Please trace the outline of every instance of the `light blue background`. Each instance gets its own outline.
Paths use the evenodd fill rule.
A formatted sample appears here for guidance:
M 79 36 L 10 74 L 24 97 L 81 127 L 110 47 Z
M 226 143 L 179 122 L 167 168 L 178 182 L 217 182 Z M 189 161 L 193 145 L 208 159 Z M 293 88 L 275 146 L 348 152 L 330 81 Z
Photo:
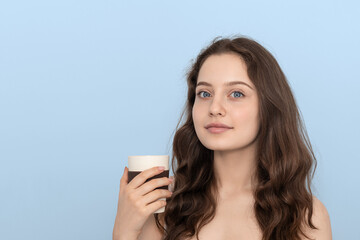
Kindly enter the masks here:
M 289 80 L 301 112 L 318 161 L 318 166 L 314 180 L 314 193 L 326 206 L 331 218 L 334 239 L 360 239 L 359 221 L 360 209 L 359 205 L 360 161 L 359 147 L 360 97 L 360 58 L 360 5 L 354 1 L 175 1 L 68 1 L 0 1 L 0 239 L 60 240 L 67 239 L 111 239 L 118 199 L 119 183 L 128 155 L 171 154 L 172 137 L 186 98 L 185 72 L 191 61 L 214 37 L 241 34 L 251 37 L 261 43 L 275 56 Z

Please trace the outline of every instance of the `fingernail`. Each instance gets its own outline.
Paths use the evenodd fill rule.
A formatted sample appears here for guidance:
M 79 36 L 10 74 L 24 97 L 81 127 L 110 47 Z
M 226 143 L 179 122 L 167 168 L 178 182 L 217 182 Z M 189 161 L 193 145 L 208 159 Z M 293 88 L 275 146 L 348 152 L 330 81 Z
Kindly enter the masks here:
M 157 168 L 159 169 L 157 170 L 161 171 L 165 169 L 165 168 L 166 167 L 162 166 Z

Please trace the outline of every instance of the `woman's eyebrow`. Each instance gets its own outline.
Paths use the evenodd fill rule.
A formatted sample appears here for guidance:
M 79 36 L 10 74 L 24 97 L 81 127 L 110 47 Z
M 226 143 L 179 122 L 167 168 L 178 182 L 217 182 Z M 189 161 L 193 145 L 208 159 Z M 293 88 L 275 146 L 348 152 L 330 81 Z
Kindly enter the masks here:
M 254 89 L 251 86 L 244 82 L 240 81 L 231 81 L 233 82 L 228 82 L 223 85 L 227 86 L 231 86 L 239 84 L 241 84 L 245 85 L 251 89 Z M 197 87 L 201 85 L 212 87 L 212 85 L 211 84 L 207 82 L 201 81 L 202 82 L 198 82 L 196 86 Z

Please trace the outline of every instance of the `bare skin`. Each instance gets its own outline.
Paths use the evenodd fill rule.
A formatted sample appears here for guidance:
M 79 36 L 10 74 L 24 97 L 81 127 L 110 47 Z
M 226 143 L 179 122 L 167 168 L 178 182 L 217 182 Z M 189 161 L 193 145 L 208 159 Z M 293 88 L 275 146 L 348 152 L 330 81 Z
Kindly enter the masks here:
M 256 164 L 255 159 L 256 154 L 257 138 L 259 127 L 259 103 L 257 91 L 247 74 L 247 66 L 238 55 L 232 54 L 212 55 L 205 61 L 200 70 L 197 83 L 206 82 L 212 86 L 197 86 L 196 91 L 197 95 L 193 108 L 193 116 L 194 124 L 197 135 L 204 146 L 214 151 L 214 167 L 217 183 L 218 193 L 213 195 L 218 198 L 217 210 L 214 219 L 200 230 L 199 239 L 230 240 L 234 239 L 261 240 L 262 234 L 255 217 L 253 207 L 254 200 L 252 192 L 256 184 L 254 176 Z M 309 235 L 318 239 L 331 240 L 331 230 L 329 217 L 325 207 L 318 199 L 314 198 L 314 221 L 321 230 L 317 231 L 305 230 Z M 211 133 L 204 127 L 211 122 L 221 122 L 232 128 L 222 133 Z M 245 83 L 228 86 L 226 84 L 233 81 L 241 81 Z M 191 240 L 196 240 L 195 236 Z
M 218 55 L 212 55 L 204 62 L 200 70 L 197 83 L 206 81 L 207 85 L 197 85 L 196 90 L 196 96 L 192 114 L 196 133 L 199 139 L 204 146 L 214 151 L 214 168 L 216 179 L 217 192 L 213 193 L 218 202 L 214 219 L 199 231 L 199 240 L 236 240 L 240 239 L 253 240 L 261 240 L 262 234 L 254 215 L 253 204 L 253 190 L 256 185 L 254 178 L 257 140 L 257 136 L 259 129 L 259 103 L 257 91 L 247 74 L 247 69 L 245 64 L 239 56 L 229 53 Z M 316 231 L 305 229 L 306 233 L 318 240 L 331 240 L 331 229 L 329 216 L 325 207 L 318 199 L 314 198 L 314 209 L 313 222 L 320 230 Z M 154 216 L 149 216 L 139 236 L 139 240 L 162 239 L 162 234 L 156 227 Z M 227 124 L 231 128 L 221 133 L 213 133 L 204 127 L 213 122 Z M 239 84 L 227 86 L 227 84 L 235 81 L 241 81 L 245 84 Z M 195 236 L 188 240 L 196 240 Z M 159 214 L 160 220 L 164 214 Z
M 217 206 L 217 210 L 214 219 L 200 230 L 199 235 L 199 240 L 237 240 L 241 239 L 252 240 L 261 240 L 262 234 L 258 227 L 257 222 L 254 216 L 254 212 L 252 207 L 253 201 L 251 195 L 233 196 L 228 195 L 229 198 L 221 200 Z M 313 197 L 314 205 L 314 210 L 312 220 L 315 225 L 320 230 L 312 230 L 305 226 L 303 229 L 310 238 L 318 240 L 332 240 L 331 225 L 329 215 L 324 205 L 315 197 Z M 163 234 L 157 227 L 155 221 L 154 216 L 150 216 L 143 228 L 138 240 L 160 240 L 163 238 Z M 160 222 L 164 227 L 163 214 L 159 214 Z M 187 240 L 197 240 L 195 236 Z M 308 240 L 304 236 L 301 240 Z
M 210 223 L 206 225 L 200 230 L 199 235 L 199 239 L 216 239 L 223 240 L 221 239 L 234 240 L 242 239 L 251 240 L 261 240 L 261 231 L 258 227 L 252 208 L 253 201 L 251 196 L 242 195 L 240 196 L 234 196 L 231 198 L 226 199 L 222 199 L 218 204 L 216 213 L 214 219 Z M 195 236 L 190 240 L 194 240 L 197 238 Z
M 200 231 L 199 238 L 204 239 L 261 239 L 261 232 L 257 224 L 252 207 L 254 202 L 252 192 L 255 185 L 254 176 L 256 164 L 255 160 L 257 143 L 256 139 L 259 129 L 259 104 L 256 88 L 247 74 L 247 67 L 241 58 L 234 54 L 211 55 L 201 67 L 198 77 L 195 102 L 193 108 L 193 116 L 194 124 L 197 135 L 204 146 L 214 151 L 214 167 L 218 192 L 213 194 L 218 198 L 217 211 L 213 220 Z M 212 133 L 204 126 L 214 122 L 226 124 L 230 129 L 221 133 Z M 229 86 L 225 84 L 239 80 L 244 83 Z M 206 82 L 212 86 L 200 85 L 199 82 Z
M 251 191 L 254 187 L 255 183 L 253 180 L 256 164 L 256 138 L 259 131 L 259 104 L 258 95 L 255 87 L 247 74 L 247 67 L 241 58 L 234 54 L 222 54 L 209 56 L 203 64 L 199 72 L 196 90 L 196 97 L 192 112 L 194 125 L 197 136 L 201 142 L 205 147 L 214 151 L 214 168 L 218 186 L 220 197 L 226 197 L 227 194 L 241 193 Z M 204 127 L 213 122 L 225 124 L 231 128 L 224 132 L 220 133 L 213 133 Z M 245 83 L 227 86 L 227 83 L 238 81 Z M 204 82 L 212 86 L 199 85 Z
M 244 199 L 235 199 L 232 201 L 225 201 L 221 204 L 218 205 L 218 209 L 214 219 L 200 230 L 199 235 L 200 240 L 206 239 L 211 240 L 237 240 L 241 239 L 252 240 L 261 240 L 262 234 L 259 228 L 251 208 L 251 204 Z M 314 212 L 312 220 L 315 225 L 320 230 L 313 230 L 308 227 L 304 227 L 306 233 L 310 238 L 318 240 L 332 240 L 332 235 L 330 219 L 327 211 L 324 205 L 314 196 Z M 193 237 L 186 240 L 196 240 L 195 235 Z M 301 240 L 308 240 L 304 236 Z

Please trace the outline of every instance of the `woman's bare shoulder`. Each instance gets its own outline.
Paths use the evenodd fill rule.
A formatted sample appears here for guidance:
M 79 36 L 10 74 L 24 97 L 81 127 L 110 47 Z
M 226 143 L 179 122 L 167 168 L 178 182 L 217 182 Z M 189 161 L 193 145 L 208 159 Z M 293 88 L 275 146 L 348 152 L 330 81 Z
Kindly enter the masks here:
M 309 237 L 318 240 L 332 240 L 332 233 L 331 228 L 330 217 L 328 212 L 325 206 L 317 197 L 313 196 L 313 210 L 312 223 L 319 229 L 311 229 L 309 226 L 305 225 L 305 234 Z M 305 237 L 304 240 L 306 239 Z

